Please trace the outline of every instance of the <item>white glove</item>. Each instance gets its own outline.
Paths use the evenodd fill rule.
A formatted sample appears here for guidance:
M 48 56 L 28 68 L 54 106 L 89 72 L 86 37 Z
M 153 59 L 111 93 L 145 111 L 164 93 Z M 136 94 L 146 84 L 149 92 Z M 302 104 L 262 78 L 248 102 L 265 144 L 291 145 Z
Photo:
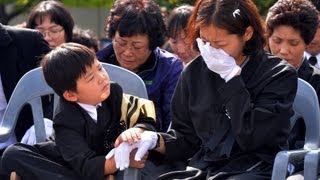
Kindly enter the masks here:
M 34 125 L 30 127 L 26 132 L 21 140 L 21 143 L 32 145 L 37 143 L 36 141 L 36 137 L 35 132 Z M 46 139 L 48 139 L 51 135 L 53 131 L 53 122 L 50 120 L 46 118 L 44 118 L 44 122 L 46 135 Z
M 144 155 L 145 155 L 147 151 L 155 148 L 158 138 L 157 133 L 152 131 L 144 131 L 141 135 L 141 139 L 135 144 L 137 144 L 136 146 L 138 149 L 135 155 L 135 159 L 136 161 L 140 161 Z
M 140 161 L 144 155 L 145 155 L 148 150 L 155 148 L 156 144 L 158 138 L 156 133 L 152 131 L 144 131 L 141 135 L 141 139 L 137 142 L 131 145 L 130 145 L 126 142 L 122 142 L 118 147 L 113 149 L 107 154 L 105 158 L 110 159 L 113 155 L 115 160 L 117 170 L 118 169 L 123 170 L 129 167 L 130 159 L 130 154 L 133 149 L 138 148 L 137 153 L 136 151 L 135 159 L 136 161 Z
M 220 77 L 224 79 L 227 82 L 234 77 L 237 73 L 241 71 L 241 69 L 236 63 L 234 58 L 227 54 L 224 50 L 211 47 L 209 42 L 208 41 L 205 45 L 204 42 L 199 38 L 196 39 L 196 40 L 201 54 L 208 68 L 212 71 L 220 75 Z
M 137 144 L 136 143 L 131 145 L 130 145 L 126 142 L 122 142 L 118 147 L 113 149 L 106 155 L 105 159 L 110 159 L 113 155 L 115 160 L 116 166 L 116 168 L 121 170 L 121 171 L 129 167 L 130 159 L 130 154 L 133 149 L 135 149 Z

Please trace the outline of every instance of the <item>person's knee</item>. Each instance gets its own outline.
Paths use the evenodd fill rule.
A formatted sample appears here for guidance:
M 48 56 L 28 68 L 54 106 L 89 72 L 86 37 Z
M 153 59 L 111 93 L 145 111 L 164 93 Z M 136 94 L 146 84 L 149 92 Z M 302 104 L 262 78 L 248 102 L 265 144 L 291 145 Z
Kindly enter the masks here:
M 25 149 L 23 144 L 17 143 L 19 144 L 14 144 L 7 147 L 3 154 L 1 158 L 1 164 L 4 169 L 5 169 L 11 165 L 15 164 L 18 159 L 19 161 L 20 154 L 23 153 L 23 149 Z

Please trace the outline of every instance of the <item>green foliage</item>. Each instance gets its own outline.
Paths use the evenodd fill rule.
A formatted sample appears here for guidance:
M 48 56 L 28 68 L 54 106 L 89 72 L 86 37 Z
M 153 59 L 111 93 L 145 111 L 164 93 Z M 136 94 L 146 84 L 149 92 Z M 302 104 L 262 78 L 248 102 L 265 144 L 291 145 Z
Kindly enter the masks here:
M 71 7 L 79 7 L 94 8 L 101 7 L 110 8 L 112 5 L 114 1 L 115 0 L 61 0 L 66 6 Z
M 165 0 L 167 1 L 161 0 L 156 0 L 156 2 L 160 5 L 158 6 L 165 7 L 169 10 L 173 9 L 173 8 L 182 4 L 187 4 L 194 5 L 195 1 L 196 0 Z
M 0 0 L 0 22 L 4 23 L 5 24 L 17 15 L 26 11 L 41 0 Z M 68 7 L 84 7 L 95 8 L 99 7 L 106 8 L 111 8 L 115 0 L 59 0 L 62 2 Z M 157 3 L 162 7 L 166 7 L 169 11 L 178 6 L 182 4 L 188 4 L 193 5 L 197 1 L 195 0 L 156 0 Z M 276 2 L 278 0 L 253 0 L 257 6 L 262 16 L 265 16 L 270 6 Z M 8 13 L 6 10 L 5 6 L 10 6 L 10 10 Z
M 9 4 L 16 6 L 25 6 L 29 4 L 33 4 L 31 3 L 36 2 L 40 0 L 0 0 L 0 5 L 11 5 Z
M 264 16 L 266 16 L 267 13 L 269 8 L 278 0 L 253 0 L 254 2 L 257 6 L 259 10 L 261 15 Z
M 169 10 L 173 9 L 173 8 L 182 4 L 186 4 L 195 5 L 193 4 L 197 1 L 195 0 L 165 0 L 167 1 L 161 0 L 156 0 L 157 3 L 161 6 L 165 7 Z M 261 15 L 264 16 L 265 16 L 269 8 L 270 7 L 278 0 L 253 0 L 254 2 L 257 6 L 259 10 Z

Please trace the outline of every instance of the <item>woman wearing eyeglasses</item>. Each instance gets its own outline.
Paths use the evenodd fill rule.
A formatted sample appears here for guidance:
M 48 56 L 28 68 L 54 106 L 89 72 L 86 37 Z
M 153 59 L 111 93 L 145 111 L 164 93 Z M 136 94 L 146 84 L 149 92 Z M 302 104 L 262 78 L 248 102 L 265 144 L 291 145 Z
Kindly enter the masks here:
M 117 65 L 127 69 L 137 74 L 143 79 L 146 86 L 149 98 L 154 102 L 156 109 L 156 124 L 157 131 L 166 132 L 171 122 L 171 114 L 170 107 L 172 95 L 183 67 L 179 59 L 174 55 L 157 47 L 162 45 L 165 39 L 166 27 L 159 7 L 153 0 L 116 0 L 110 13 L 107 23 L 106 30 L 109 38 L 112 39 L 112 43 L 97 53 L 97 56 L 100 61 Z
M 33 8 L 30 13 L 27 20 L 27 28 L 35 29 L 42 33 L 50 48 L 53 49 L 63 43 L 71 41 L 73 32 L 74 21 L 70 13 L 60 2 L 54 1 L 42 1 Z M 53 96 L 42 96 L 44 114 L 45 118 L 44 120 L 45 124 L 46 132 L 46 136 L 48 139 L 52 132 L 52 120 L 48 120 L 53 118 L 53 101 L 52 103 Z M 28 129 L 24 135 L 21 140 L 22 143 L 31 144 L 35 144 L 35 135 L 32 127 Z M 23 124 L 24 128 L 28 128 L 27 125 Z
M 69 10 L 64 7 L 60 2 L 54 1 L 42 1 L 34 7 L 31 11 L 27 20 L 26 28 L 36 29 L 41 32 L 51 48 L 54 48 L 58 46 L 63 43 L 71 41 L 72 37 L 72 33 L 74 25 L 74 21 Z

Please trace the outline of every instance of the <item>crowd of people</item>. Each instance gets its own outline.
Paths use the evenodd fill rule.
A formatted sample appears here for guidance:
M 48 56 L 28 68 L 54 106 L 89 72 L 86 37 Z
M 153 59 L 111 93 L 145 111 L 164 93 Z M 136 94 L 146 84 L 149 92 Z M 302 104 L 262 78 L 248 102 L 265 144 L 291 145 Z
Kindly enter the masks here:
M 30 107 L 26 106 L 21 112 L 13 135 L 5 142 L 0 143 L 1 156 L 0 167 L 0 179 L 7 179 L 14 174 L 17 179 L 104 179 L 116 175 L 128 167 L 139 168 L 143 179 L 232 179 L 241 180 L 271 179 L 274 158 L 279 151 L 303 148 L 305 129 L 303 119 L 298 120 L 291 128 L 290 119 L 294 113 L 292 105 L 296 94 L 298 77 L 309 82 L 320 96 L 320 14 L 316 4 L 308 0 L 278 0 L 269 10 L 264 20 L 252 0 L 196 0 L 194 5 L 184 4 L 175 8 L 164 17 L 163 11 L 154 0 L 115 0 L 105 23 L 106 37 L 112 42 L 104 48 L 100 48 L 99 40 L 92 30 L 76 26 L 71 13 L 63 3 L 51 0 L 42 1 L 32 8 L 22 28 L 0 25 L 0 53 L 3 59 L 0 63 L 0 121 L 16 84 L 23 74 L 38 66 L 42 67 L 45 80 L 60 97 L 58 106 L 53 115 L 52 96 L 42 96 L 47 139 L 44 143 L 31 142 L 32 116 Z M 148 100 L 123 93 L 122 88 L 115 82 L 110 81 L 108 74 L 102 67 L 101 62 L 113 64 L 129 70 L 136 74 L 144 81 L 148 95 Z M 303 167 L 299 164 L 292 164 L 294 171 L 288 172 L 288 179 L 293 180 L 303 179 Z

